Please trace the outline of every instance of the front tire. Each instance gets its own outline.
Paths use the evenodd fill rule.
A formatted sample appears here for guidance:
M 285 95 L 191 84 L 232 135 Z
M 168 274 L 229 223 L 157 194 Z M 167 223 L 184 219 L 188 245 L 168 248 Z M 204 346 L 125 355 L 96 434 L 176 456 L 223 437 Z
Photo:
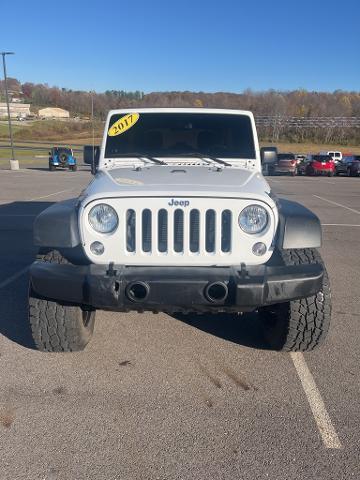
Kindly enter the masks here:
M 321 290 L 314 296 L 279 304 L 273 305 L 259 309 L 259 314 L 263 323 L 265 337 L 271 347 L 276 350 L 287 351 L 310 351 L 323 343 L 328 332 L 331 318 L 331 293 L 328 275 L 324 266 L 324 270 L 323 284 Z M 284 250 L 279 253 L 282 259 L 283 265 L 294 265 L 320 263 L 324 265 L 320 255 L 315 249 L 301 249 L 297 250 Z
M 54 301 L 38 297 L 32 289 L 30 284 L 29 293 L 29 318 L 33 339 L 36 346 L 39 350 L 49 352 L 70 352 L 83 350 L 90 340 L 93 334 L 95 319 L 95 311 L 85 310 L 77 306 L 64 305 Z M 70 263 L 57 251 L 51 251 L 44 255 L 39 255 L 37 259 L 47 262 L 62 264 L 66 264 Z

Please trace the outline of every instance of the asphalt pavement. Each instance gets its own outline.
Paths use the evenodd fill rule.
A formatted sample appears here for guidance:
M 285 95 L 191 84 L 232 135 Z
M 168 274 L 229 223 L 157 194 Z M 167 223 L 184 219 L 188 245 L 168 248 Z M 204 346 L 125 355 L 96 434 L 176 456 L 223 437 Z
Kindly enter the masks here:
M 273 177 L 268 180 L 279 196 L 298 201 L 318 214 L 323 225 L 323 247 L 321 251 L 330 275 L 333 295 L 333 322 L 326 344 L 314 352 L 296 355 L 270 351 L 265 343 L 256 314 L 209 316 L 171 316 L 164 314 L 125 314 L 98 312 L 93 339 L 84 352 L 71 354 L 53 354 L 37 352 L 33 348 L 27 324 L 27 269 L 37 251 L 32 244 L 32 223 L 37 213 L 55 202 L 78 195 L 92 178 L 88 170 L 56 172 L 35 168 L 14 172 L 2 170 L 0 176 L 0 480 L 69 480 L 242 479 L 307 480 L 360 478 L 359 454 L 360 436 L 360 354 L 359 301 L 360 178 Z

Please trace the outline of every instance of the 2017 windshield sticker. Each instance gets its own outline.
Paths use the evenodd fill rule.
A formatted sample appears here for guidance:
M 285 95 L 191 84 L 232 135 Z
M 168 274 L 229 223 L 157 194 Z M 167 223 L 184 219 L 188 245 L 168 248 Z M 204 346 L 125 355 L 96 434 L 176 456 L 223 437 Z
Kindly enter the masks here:
M 116 136 L 122 134 L 131 128 L 135 125 L 139 118 L 139 114 L 137 113 L 129 113 L 118 120 L 109 128 L 108 132 L 108 136 Z

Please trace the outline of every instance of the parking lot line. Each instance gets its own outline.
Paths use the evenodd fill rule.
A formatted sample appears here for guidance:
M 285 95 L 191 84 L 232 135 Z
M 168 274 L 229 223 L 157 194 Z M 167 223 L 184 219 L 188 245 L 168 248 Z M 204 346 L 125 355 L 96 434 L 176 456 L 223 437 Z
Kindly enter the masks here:
M 360 224 L 341 224 L 331 223 L 327 224 L 325 223 L 320 224 L 323 226 L 333 226 L 350 227 L 360 227 Z
M 28 266 L 23 269 L 17 272 L 11 276 L 7 278 L 7 279 L 0 283 L 0 288 L 3 288 L 11 283 L 20 277 L 27 272 L 29 267 Z
M 341 449 L 342 445 L 338 436 L 332 423 L 314 379 L 306 363 L 304 356 L 301 352 L 291 352 L 290 355 L 304 390 L 323 442 L 325 447 L 331 449 Z
M 320 196 L 313 194 L 313 196 L 324 201 L 329 203 L 343 208 L 348 210 L 352 212 L 360 215 L 360 211 L 353 209 L 337 202 L 332 201 Z

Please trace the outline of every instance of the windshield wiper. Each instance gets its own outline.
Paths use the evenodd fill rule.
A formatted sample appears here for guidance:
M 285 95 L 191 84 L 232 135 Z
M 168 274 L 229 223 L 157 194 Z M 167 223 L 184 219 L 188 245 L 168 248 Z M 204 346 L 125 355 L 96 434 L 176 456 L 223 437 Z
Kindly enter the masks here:
M 151 156 L 146 155 L 142 155 L 139 157 L 144 158 L 151 161 L 156 164 L 161 165 L 167 165 L 167 163 L 163 161 L 158 159 Z
M 206 159 L 208 159 L 216 163 L 221 164 L 225 166 L 232 166 L 231 164 L 227 162 L 216 157 L 211 156 L 206 154 L 202 154 L 199 152 L 183 152 L 185 153 L 176 154 L 176 157 L 180 157 L 178 158 L 185 157 L 183 158 L 190 157 L 194 157 L 199 158 L 206 161 Z

